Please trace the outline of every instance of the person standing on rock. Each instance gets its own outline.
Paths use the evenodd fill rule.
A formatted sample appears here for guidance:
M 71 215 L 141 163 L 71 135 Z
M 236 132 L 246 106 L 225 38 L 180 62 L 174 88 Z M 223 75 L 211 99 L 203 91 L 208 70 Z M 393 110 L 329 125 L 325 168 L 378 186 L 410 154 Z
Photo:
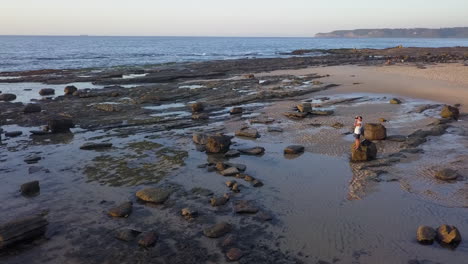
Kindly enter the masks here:
M 363 134 L 363 129 L 362 116 L 357 116 L 355 117 L 354 126 L 354 131 L 353 135 L 355 139 L 355 149 L 358 149 L 360 146 L 360 139 L 362 132 Z

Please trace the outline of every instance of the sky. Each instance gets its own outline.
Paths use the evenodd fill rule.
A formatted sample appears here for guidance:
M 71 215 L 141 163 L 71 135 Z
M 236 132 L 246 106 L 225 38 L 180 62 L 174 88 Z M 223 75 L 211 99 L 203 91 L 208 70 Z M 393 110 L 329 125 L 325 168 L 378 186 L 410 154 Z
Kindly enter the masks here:
M 234 0 L 72 0 L 0 0 L 0 35 L 72 35 L 131 36 L 209 36 L 310 37 L 319 32 L 328 32 L 334 30 L 364 28 L 401 28 L 424 27 L 434 28 L 462 26 L 468 26 L 468 0 L 319 0 Z

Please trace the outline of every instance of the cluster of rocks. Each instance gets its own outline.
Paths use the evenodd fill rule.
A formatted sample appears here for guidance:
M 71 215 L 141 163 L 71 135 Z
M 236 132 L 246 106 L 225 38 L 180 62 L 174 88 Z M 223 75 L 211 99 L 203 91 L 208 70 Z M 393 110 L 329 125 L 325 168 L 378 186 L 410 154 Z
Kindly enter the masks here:
M 446 245 L 456 247 L 462 241 L 461 235 L 459 231 L 455 226 L 447 225 L 440 225 L 436 230 L 431 227 L 427 226 L 418 226 L 416 237 L 418 242 L 422 244 L 433 244 L 434 240 L 438 241 L 442 245 Z

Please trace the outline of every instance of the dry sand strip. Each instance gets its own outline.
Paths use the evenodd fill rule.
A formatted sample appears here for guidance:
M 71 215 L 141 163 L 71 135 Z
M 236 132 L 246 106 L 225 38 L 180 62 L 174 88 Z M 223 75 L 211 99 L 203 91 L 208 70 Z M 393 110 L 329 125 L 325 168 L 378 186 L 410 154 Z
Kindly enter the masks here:
M 331 81 L 342 85 L 325 93 L 339 93 L 362 92 L 391 94 L 430 100 L 450 104 L 461 104 L 461 110 L 468 113 L 468 67 L 461 64 L 439 64 L 429 66 L 425 69 L 420 69 L 412 65 L 398 65 L 378 67 L 372 66 L 343 66 L 321 67 L 314 67 L 296 70 L 287 70 L 275 71 L 267 73 L 256 74 L 257 77 L 266 76 L 287 74 L 296 75 L 305 75 L 315 73 L 322 75 L 330 74 L 330 76 L 322 80 L 327 81 Z

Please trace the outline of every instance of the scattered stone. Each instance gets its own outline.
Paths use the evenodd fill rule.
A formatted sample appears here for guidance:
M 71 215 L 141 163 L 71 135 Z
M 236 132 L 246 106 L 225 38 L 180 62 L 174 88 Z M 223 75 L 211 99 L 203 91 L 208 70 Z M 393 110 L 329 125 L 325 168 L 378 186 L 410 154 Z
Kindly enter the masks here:
M 255 181 L 254 177 L 251 176 L 246 174 L 243 174 L 242 177 L 239 178 L 241 178 L 248 182 L 252 182 L 254 179 Z
M 239 193 L 240 191 L 240 185 L 237 183 L 236 183 L 231 187 L 231 191 L 236 192 L 234 193 Z
M 143 201 L 148 202 L 159 204 L 161 204 L 165 202 L 169 197 L 170 196 L 170 192 L 162 188 L 148 188 L 141 190 L 136 193 L 137 198 L 138 198 Z
M 312 111 L 312 105 L 309 103 L 301 103 L 297 105 L 297 107 L 298 111 L 303 113 L 307 113 Z
M 449 181 L 457 179 L 458 175 L 458 173 L 454 170 L 446 168 L 436 172 L 434 177 L 440 180 Z
M 231 115 L 238 114 L 242 114 L 243 112 L 243 108 L 241 107 L 232 107 L 234 108 L 230 109 L 230 113 Z
M 70 128 L 73 128 L 74 126 L 73 122 L 71 119 L 61 118 L 55 118 L 57 119 L 52 119 L 48 121 L 48 127 L 52 133 L 66 133 L 70 132 Z
M 207 141 L 208 137 L 204 134 L 196 133 L 194 133 L 192 137 L 193 142 L 197 144 L 204 145 L 208 142 Z
M 240 171 L 245 171 L 247 167 L 245 167 L 247 166 L 243 164 L 231 163 L 228 162 L 224 164 L 227 165 L 229 167 L 234 167 L 238 169 Z
M 251 201 L 250 201 L 243 200 L 239 201 L 235 204 L 234 209 L 235 213 L 242 214 L 254 214 L 258 212 L 259 210 L 259 208 L 253 205 Z
M 220 222 L 222 223 L 215 224 L 215 225 L 205 229 L 204 230 L 203 232 L 206 237 L 213 238 L 217 238 L 221 237 L 230 232 L 231 232 L 232 228 L 232 227 L 230 224 L 225 222 Z
M 227 257 L 229 261 L 236 261 L 242 258 L 243 257 L 243 253 L 240 249 L 236 248 L 232 248 L 227 251 L 226 256 Z
M 372 123 L 368 123 L 364 125 L 364 137 L 368 140 L 382 140 L 386 138 L 386 128 L 381 124 Z
M 185 219 L 189 220 L 194 218 L 198 216 L 198 212 L 195 210 L 188 208 L 184 208 L 181 210 L 181 214 Z
M 20 190 L 23 195 L 28 196 L 32 196 L 37 195 L 40 191 L 39 181 L 30 181 L 32 182 L 28 182 L 21 185 Z
M 397 99 L 398 98 L 394 98 L 390 100 L 390 104 L 401 104 L 402 103 L 401 100 Z
M 134 241 L 136 238 L 141 232 L 139 231 L 127 228 L 123 228 L 125 229 L 117 230 L 117 232 L 115 234 L 115 238 L 116 238 L 123 241 L 128 242 Z
M 16 99 L 17 98 L 15 94 L 5 93 L 4 94 L 0 94 L 0 101 L 12 101 Z
M 299 154 L 304 152 L 304 147 L 300 145 L 293 145 L 286 147 L 284 150 L 284 154 Z
M 419 226 L 417 230 L 417 241 L 422 244 L 432 244 L 433 242 L 436 237 L 436 232 L 432 227 L 424 226 Z
M 55 90 L 51 88 L 44 88 L 40 90 L 39 93 L 42 96 L 53 95 L 55 94 Z
M 308 113 L 302 112 L 288 112 L 284 113 L 285 116 L 292 119 L 302 119 L 306 117 Z
M 43 159 L 39 156 L 35 155 L 31 155 L 27 157 L 24 160 L 25 162 L 29 164 L 36 163 L 40 160 Z
M 23 110 L 24 113 L 34 113 L 41 112 L 42 110 L 41 106 L 38 104 L 34 104 L 30 103 L 26 105 Z
M 283 132 L 283 129 L 279 127 L 268 127 L 268 132 Z
M 129 216 L 131 214 L 132 210 L 133 204 L 131 201 L 127 201 L 113 208 L 112 208 L 108 211 L 108 215 L 112 217 L 121 217 L 125 218 Z
M 376 145 L 372 142 L 368 140 L 363 140 L 357 150 L 354 143 L 351 146 L 351 161 L 356 162 L 365 161 L 369 161 L 375 159 L 377 155 L 377 149 Z
M 242 154 L 251 155 L 262 155 L 265 151 L 266 150 L 262 147 L 255 147 L 253 148 L 239 149 L 239 150 Z
M 243 75 L 244 78 L 249 79 L 254 79 L 255 77 L 255 75 L 253 74 L 247 74 Z
M 217 135 L 213 136 L 209 136 L 207 139 L 206 148 L 206 152 L 209 153 L 224 153 L 228 151 L 231 144 L 231 139 L 229 136 L 221 135 Z
M 228 198 L 224 196 L 220 197 L 214 197 L 210 199 L 210 202 L 211 206 L 216 207 L 224 205 L 228 202 L 229 198 Z
M 236 157 L 240 156 L 240 152 L 237 150 L 230 150 L 228 151 L 223 155 L 228 158 L 234 157 Z
M 10 132 L 5 132 L 5 136 L 10 137 L 17 137 L 23 134 L 22 131 L 12 131 Z
M 73 86 L 66 86 L 64 89 L 64 94 L 67 95 L 73 95 L 73 93 L 76 93 L 74 92 L 78 91 L 77 87 Z
M 445 105 L 442 109 L 440 114 L 442 118 L 446 118 L 451 119 L 458 120 L 459 116 L 459 109 L 455 107 L 447 105 Z
M 231 167 L 226 169 L 222 171 L 221 170 L 221 174 L 224 176 L 234 176 L 239 173 L 239 170 L 235 167 Z
M 146 232 L 142 234 L 140 239 L 138 242 L 139 245 L 143 247 L 151 247 L 155 245 L 158 239 L 158 236 L 156 232 L 152 231 L 148 232 Z
M 232 188 L 232 185 L 233 187 L 235 183 L 236 185 L 236 181 L 232 180 L 233 181 L 228 181 L 227 180 L 226 185 L 228 188 Z
M 194 120 L 207 120 L 209 119 L 209 115 L 206 113 L 194 113 L 193 115 L 192 113 L 191 119 Z
M 261 187 L 264 185 L 263 182 L 257 179 L 256 179 L 252 181 L 252 186 L 256 188 Z
M 255 138 L 259 138 L 260 136 L 257 130 L 252 128 L 243 128 L 235 133 L 236 136 L 243 137 Z
M 249 121 L 251 125 L 252 124 L 270 124 L 274 122 L 275 120 L 276 119 L 265 117 L 258 117 L 260 118 L 253 119 Z
M 204 110 L 204 106 L 203 103 L 199 102 L 197 102 L 190 105 L 190 106 L 193 113 L 201 112 Z
M 33 135 L 39 136 L 42 135 L 46 135 L 51 134 L 51 132 L 39 130 L 33 130 L 29 132 Z
M 85 150 L 92 150 L 108 148 L 112 147 L 112 143 L 95 143 L 90 142 L 83 144 L 80 148 L 80 149 Z
M 94 108 L 100 111 L 107 112 L 120 112 L 121 110 L 121 109 L 118 104 L 108 103 L 99 103 L 94 105 Z
M 456 244 L 460 243 L 462 239 L 459 231 L 455 226 L 445 225 L 441 225 L 437 230 L 437 240 L 444 244 Z

